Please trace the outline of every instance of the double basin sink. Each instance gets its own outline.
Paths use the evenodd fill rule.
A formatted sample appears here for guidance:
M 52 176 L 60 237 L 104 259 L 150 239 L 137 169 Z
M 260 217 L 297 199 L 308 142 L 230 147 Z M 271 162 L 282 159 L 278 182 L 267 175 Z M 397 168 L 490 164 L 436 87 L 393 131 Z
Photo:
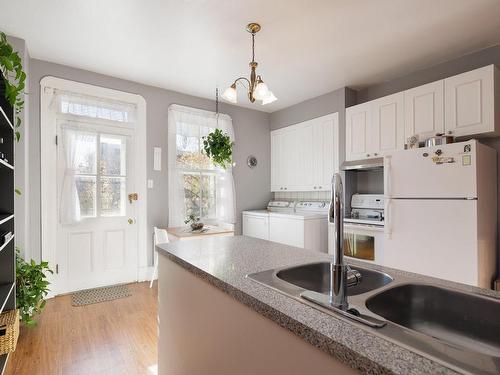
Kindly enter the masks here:
M 347 286 L 349 309 L 373 324 L 364 327 L 377 335 L 434 359 L 459 372 L 479 374 L 500 374 L 500 299 L 419 282 L 412 278 L 398 275 L 392 276 L 385 273 L 356 265 L 352 267 L 362 275 L 358 285 Z M 306 295 L 315 294 L 327 301 L 330 290 L 330 262 L 320 262 L 266 271 L 248 275 L 249 278 L 310 306 L 329 314 L 340 317 L 349 315 L 313 302 Z

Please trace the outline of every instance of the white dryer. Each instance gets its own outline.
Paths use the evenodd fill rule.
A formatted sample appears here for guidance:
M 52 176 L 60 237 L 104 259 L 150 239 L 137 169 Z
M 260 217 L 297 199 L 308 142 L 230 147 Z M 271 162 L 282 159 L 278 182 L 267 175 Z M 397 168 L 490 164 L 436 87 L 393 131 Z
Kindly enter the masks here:
M 269 212 L 269 240 L 276 242 L 320 252 L 328 252 L 328 203 L 323 201 L 298 201 L 295 205 L 294 210 L 290 212 Z

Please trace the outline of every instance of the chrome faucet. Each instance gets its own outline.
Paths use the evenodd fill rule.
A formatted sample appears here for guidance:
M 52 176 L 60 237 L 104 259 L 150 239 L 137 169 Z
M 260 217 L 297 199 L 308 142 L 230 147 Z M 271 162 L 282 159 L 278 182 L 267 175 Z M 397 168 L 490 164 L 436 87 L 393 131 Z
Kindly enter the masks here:
M 332 195 L 329 210 L 329 223 L 333 225 L 333 231 L 332 235 L 333 245 L 333 258 L 331 263 L 330 282 L 330 290 L 329 301 L 332 306 L 346 311 L 348 307 L 347 296 L 347 280 L 348 266 L 344 264 L 343 254 L 344 250 L 344 238 L 343 234 L 344 214 L 344 209 L 343 186 L 340 173 L 335 173 L 332 179 Z
M 360 283 L 362 279 L 362 275 L 359 271 L 352 269 L 348 265 L 344 263 L 344 240 L 343 236 L 344 216 L 344 206 L 343 187 L 341 175 L 337 173 L 332 177 L 332 197 L 329 209 L 329 213 L 328 217 L 329 225 L 333 226 L 333 232 L 328 233 L 333 243 L 333 258 L 330 264 L 330 292 L 328 295 L 309 290 L 304 291 L 299 295 L 303 298 L 311 302 L 329 310 L 335 311 L 346 317 L 375 328 L 382 328 L 386 323 L 378 319 L 361 314 L 357 308 L 348 306 L 347 287 L 356 285 Z

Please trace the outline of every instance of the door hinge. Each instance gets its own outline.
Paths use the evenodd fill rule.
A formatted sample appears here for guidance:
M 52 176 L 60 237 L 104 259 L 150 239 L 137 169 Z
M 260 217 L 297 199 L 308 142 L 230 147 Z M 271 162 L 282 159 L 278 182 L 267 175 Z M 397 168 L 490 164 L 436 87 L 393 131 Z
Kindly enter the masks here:
M 55 144 L 57 147 L 58 143 L 58 137 L 56 134 L 55 139 Z
M 56 266 L 55 271 L 57 275 L 59 272 L 58 273 L 59 269 L 58 264 L 56 264 Z

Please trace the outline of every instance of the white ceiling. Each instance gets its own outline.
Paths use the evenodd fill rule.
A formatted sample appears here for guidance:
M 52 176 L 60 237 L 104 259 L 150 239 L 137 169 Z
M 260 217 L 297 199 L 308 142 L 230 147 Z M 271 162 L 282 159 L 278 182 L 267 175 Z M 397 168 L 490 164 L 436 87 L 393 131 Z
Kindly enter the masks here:
M 249 104 L 242 89 L 239 93 L 240 105 L 271 112 L 347 85 L 356 88 L 384 81 L 493 45 L 500 44 L 500 0 L 494 0 L 187 0 L 0 0 L 0 28 L 8 34 L 25 39 L 32 57 L 72 66 L 198 96 L 213 98 L 216 84 L 223 89 L 237 77 L 248 74 L 248 62 L 250 58 L 250 35 L 243 29 L 249 21 L 261 22 L 262 30 L 256 37 L 256 59 L 259 63 L 258 71 L 279 100 L 271 105 Z

